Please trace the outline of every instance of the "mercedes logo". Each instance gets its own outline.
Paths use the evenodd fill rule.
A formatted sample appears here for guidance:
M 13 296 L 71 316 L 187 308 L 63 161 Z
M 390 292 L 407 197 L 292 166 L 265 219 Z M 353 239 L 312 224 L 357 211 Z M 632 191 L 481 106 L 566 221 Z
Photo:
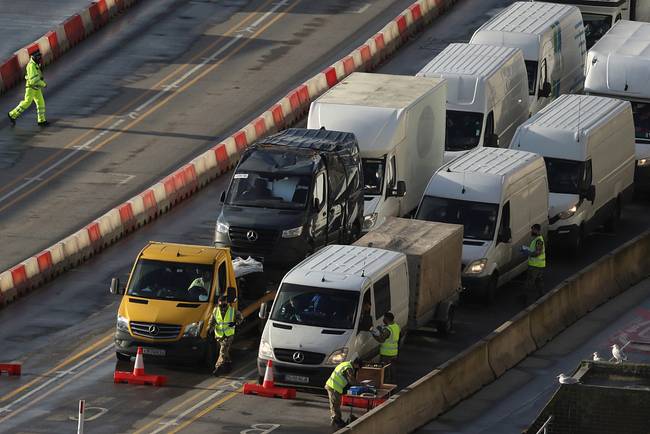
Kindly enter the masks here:
M 159 331 L 159 328 L 155 325 L 150 325 L 148 329 L 148 331 L 150 334 L 150 335 L 154 336 L 158 335 Z
M 304 360 L 304 355 L 302 352 L 296 351 L 298 352 L 294 352 L 292 357 L 294 362 L 298 363 L 302 363 Z
M 257 232 L 253 230 L 249 230 L 248 232 L 247 230 L 246 236 L 249 242 L 254 242 L 258 240 L 258 236 Z

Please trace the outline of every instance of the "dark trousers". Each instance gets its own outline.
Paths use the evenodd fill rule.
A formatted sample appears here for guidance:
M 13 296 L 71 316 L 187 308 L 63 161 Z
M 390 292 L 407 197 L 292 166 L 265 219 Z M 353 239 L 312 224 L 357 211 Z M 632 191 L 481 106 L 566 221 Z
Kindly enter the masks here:
M 384 383 L 393 384 L 397 384 L 397 356 L 392 357 L 388 356 L 380 355 L 380 362 L 384 364 L 390 364 L 389 368 L 385 372 Z

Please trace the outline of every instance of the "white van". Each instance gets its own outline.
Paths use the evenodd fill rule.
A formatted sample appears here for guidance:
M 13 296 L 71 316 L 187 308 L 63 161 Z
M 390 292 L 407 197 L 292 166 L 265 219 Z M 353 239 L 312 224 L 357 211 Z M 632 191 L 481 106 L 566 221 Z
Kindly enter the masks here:
M 414 211 L 432 173 L 443 164 L 445 130 L 444 117 L 446 93 L 446 84 L 444 80 L 431 78 L 362 73 L 353 73 L 311 104 L 307 124 L 312 129 L 322 128 L 353 133 L 358 140 L 364 175 L 364 220 L 362 231 L 366 232 L 381 225 L 386 217 L 398 217 L 408 215 Z
M 559 3 L 573 5 L 580 9 L 584 23 L 586 44 L 588 50 L 619 20 L 650 21 L 650 0 L 554 0 L 554 3 Z
M 615 24 L 610 31 L 595 44 L 589 52 L 587 57 L 585 93 L 623 99 L 631 102 L 635 127 L 635 151 L 636 157 L 635 188 L 637 192 L 650 191 L 650 24 L 623 20 Z
M 586 50 L 583 22 L 579 9 L 574 6 L 540 2 L 518 2 L 514 3 L 480 27 L 471 38 L 470 43 L 515 47 L 522 49 L 527 69 L 531 115 L 535 113 L 561 94 L 568 93 L 578 93 L 583 89 L 584 79 L 584 62 Z
M 634 129 L 631 105 L 627 102 L 611 98 L 582 95 L 563 95 L 520 127 L 512 141 L 511 148 L 538 153 L 544 157 L 547 169 L 550 194 L 550 233 L 554 238 L 551 245 L 557 240 L 570 246 L 576 252 L 585 235 L 596 227 L 606 223 L 614 230 L 623 207 L 633 192 L 634 162 Z
M 306 259 L 286 274 L 281 283 L 263 332 L 258 352 L 258 374 L 263 377 L 267 360 L 272 359 L 276 382 L 322 387 L 336 365 L 344 361 L 360 357 L 367 361 L 378 354 L 379 345 L 367 330 L 381 324 L 384 314 L 389 311 L 395 315 L 395 322 L 402 328 L 407 327 L 409 306 L 409 279 L 406 254 L 400 252 L 357 246 L 329 245 Z M 362 309 L 364 302 L 369 302 L 373 308 L 365 315 Z
M 417 76 L 445 78 L 447 85 L 446 123 L 445 138 L 445 162 L 449 161 L 476 147 L 485 146 L 493 147 L 508 146 L 517 127 L 528 118 L 529 110 L 527 74 L 522 52 L 518 49 L 506 47 L 452 43 L 426 65 Z
M 497 288 L 526 270 L 527 258 L 520 253 L 521 246 L 530 244 L 530 229 L 533 224 L 540 224 L 545 235 L 548 224 L 548 188 L 546 172 L 543 157 L 532 153 L 498 148 L 478 148 L 443 166 L 431 178 L 416 214 L 417 219 L 459 224 L 464 225 L 464 235 L 462 259 L 462 281 L 469 295 L 478 295 L 491 302 Z

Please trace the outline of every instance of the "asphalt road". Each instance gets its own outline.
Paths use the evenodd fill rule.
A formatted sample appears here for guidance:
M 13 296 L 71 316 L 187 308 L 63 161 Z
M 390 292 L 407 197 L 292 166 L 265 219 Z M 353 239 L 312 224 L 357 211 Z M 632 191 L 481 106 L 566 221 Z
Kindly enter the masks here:
M 331 0 L 318 2 L 303 0 L 237 0 L 221 1 L 157 0 L 142 3 L 44 70 L 47 87 L 45 94 L 48 119 L 53 125 L 42 131 L 36 124 L 34 107 L 11 128 L 6 117 L 0 120 L 0 269 L 6 269 L 75 231 L 112 207 L 133 196 L 246 123 L 304 80 L 351 51 L 410 4 L 410 0 Z M 22 97 L 23 89 L 17 88 L 0 97 L 0 107 L 9 112 Z
M 222 433 L 243 432 L 312 433 L 329 432 L 326 399 L 322 395 L 300 392 L 298 399 L 289 401 L 244 396 L 238 391 L 242 381 L 256 377 L 254 366 L 257 349 L 255 336 L 239 338 L 234 352 L 235 370 L 228 378 L 212 378 L 198 368 L 146 365 L 148 372 L 169 374 L 170 384 L 162 388 L 112 384 L 112 375 L 115 368 L 128 369 L 128 365 L 116 363 L 111 342 L 118 300 L 108 294 L 109 279 L 114 276 L 125 278 L 133 259 L 146 241 L 151 240 L 209 243 L 218 211 L 218 196 L 227 184 L 227 177 L 222 177 L 195 196 L 156 221 L 117 243 L 93 259 L 0 311 L 0 344 L 2 360 L 20 360 L 23 364 L 23 377 L 0 377 L 0 432 L 61 432 L 73 430 L 76 422 L 70 419 L 76 413 L 77 399 L 86 399 L 89 417 L 96 416 L 86 423 L 86 431 L 96 433 L 135 432 L 201 432 Z M 516 281 L 499 294 L 497 301 L 492 306 L 464 305 L 458 310 L 455 332 L 444 341 L 427 329 L 411 333 L 401 354 L 399 384 L 403 387 L 445 361 L 488 333 L 521 309 L 517 296 L 520 286 Z M 413 73 L 447 43 L 467 39 L 475 28 L 499 7 L 511 2 L 504 0 L 464 0 L 453 11 L 438 21 L 382 68 L 382 72 Z M 549 288 L 609 251 L 647 229 L 650 206 L 644 199 L 623 212 L 624 223 L 617 234 L 596 234 L 587 241 L 580 257 L 572 260 L 550 256 L 550 267 L 546 282 Z

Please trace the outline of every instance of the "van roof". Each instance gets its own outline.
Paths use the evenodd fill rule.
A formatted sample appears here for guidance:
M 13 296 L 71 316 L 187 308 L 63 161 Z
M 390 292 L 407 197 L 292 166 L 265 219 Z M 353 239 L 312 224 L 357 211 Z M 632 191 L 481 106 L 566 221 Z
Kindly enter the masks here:
M 357 142 L 353 133 L 328 130 L 323 128 L 317 129 L 289 128 L 281 132 L 259 140 L 256 144 L 285 146 L 299 149 L 312 150 L 318 152 L 342 152 L 355 153 Z
M 355 72 L 318 98 L 318 102 L 346 105 L 357 105 L 367 107 L 387 108 L 397 110 L 402 110 L 412 105 L 429 93 L 435 88 L 443 85 L 443 79 L 415 77 L 410 76 Z
M 622 20 L 616 23 L 589 51 L 587 61 L 587 73 L 584 91 L 603 94 L 614 94 L 632 99 L 637 98 L 650 98 L 650 48 L 650 23 Z
M 538 167 L 545 167 L 541 156 L 528 152 L 509 149 L 482 147 L 465 154 L 441 167 L 432 178 L 426 191 L 427 195 L 456 198 L 469 201 L 493 203 L 500 203 L 503 188 L 507 184 L 527 175 Z M 532 170 L 523 170 L 528 166 Z
M 561 96 L 520 126 L 518 131 L 513 140 L 513 144 L 516 148 L 534 152 L 550 157 L 572 159 L 581 161 L 587 157 L 587 140 L 578 141 L 582 137 L 588 137 L 601 126 L 630 108 L 629 103 L 619 99 L 587 95 L 566 94 Z
M 303 261 L 292 269 L 284 278 L 283 282 L 305 285 L 355 291 L 360 291 L 368 280 L 379 274 L 383 273 L 397 263 L 405 261 L 405 254 L 397 252 L 374 248 L 344 245 L 329 245 Z
M 140 258 L 144 259 L 173 262 L 204 264 L 213 264 L 218 260 L 222 258 L 226 258 L 228 254 L 228 249 L 209 246 L 205 246 L 181 244 L 162 242 L 150 241 L 143 249 L 140 254 Z
M 459 43 L 451 43 L 444 50 L 430 61 L 417 75 L 428 77 L 440 77 L 447 80 L 447 102 L 459 105 L 473 105 L 481 102 L 485 105 L 486 93 L 493 90 L 487 83 L 506 63 L 510 59 L 516 56 L 521 51 L 516 48 L 501 46 Z
M 574 6 L 543 2 L 528 2 L 518 1 L 513 4 L 484 24 L 478 31 L 493 31 L 530 34 L 540 36 L 553 24 L 565 16 L 572 14 L 576 10 Z

